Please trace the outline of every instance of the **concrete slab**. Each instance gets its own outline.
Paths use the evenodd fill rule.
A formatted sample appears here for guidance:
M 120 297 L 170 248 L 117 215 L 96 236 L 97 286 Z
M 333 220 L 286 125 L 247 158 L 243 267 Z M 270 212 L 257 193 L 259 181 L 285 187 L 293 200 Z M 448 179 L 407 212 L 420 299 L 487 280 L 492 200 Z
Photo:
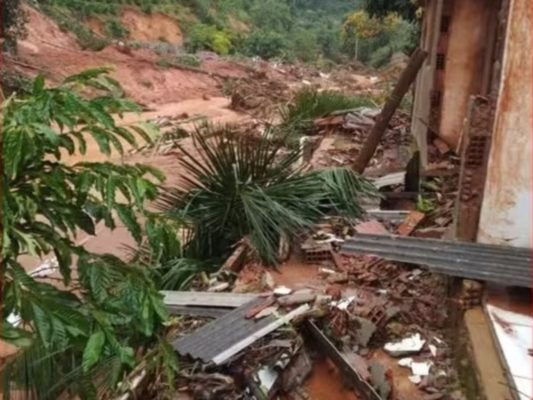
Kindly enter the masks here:
M 509 389 L 505 384 L 507 380 L 495 343 L 492 336 L 488 320 L 482 308 L 478 307 L 467 310 L 464 317 L 465 324 L 469 337 L 473 353 L 474 360 L 480 382 L 480 385 L 484 392 L 486 400 L 510 400 L 514 398 Z

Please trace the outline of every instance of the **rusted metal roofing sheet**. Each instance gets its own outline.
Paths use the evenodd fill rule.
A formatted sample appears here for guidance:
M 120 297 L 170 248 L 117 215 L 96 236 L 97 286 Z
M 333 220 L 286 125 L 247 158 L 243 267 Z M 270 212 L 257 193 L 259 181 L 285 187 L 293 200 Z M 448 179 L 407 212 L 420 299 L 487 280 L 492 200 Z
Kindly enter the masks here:
M 250 310 L 264 301 L 264 299 L 257 298 L 209 323 L 189 335 L 177 339 L 173 344 L 174 349 L 183 356 L 187 355 L 195 359 L 199 359 L 206 363 L 222 364 L 246 347 L 262 337 L 273 331 L 299 314 L 307 310 L 309 306 L 302 306 L 283 316 L 277 316 L 271 315 L 259 320 L 249 319 L 245 317 Z
M 510 286 L 532 287 L 531 271 L 532 259 L 532 253 L 530 249 L 513 247 L 441 240 L 383 235 L 355 234 L 351 239 L 346 241 L 342 247 L 342 253 L 362 253 L 373 254 L 388 260 L 425 265 L 435 272 L 460 277 L 501 283 Z

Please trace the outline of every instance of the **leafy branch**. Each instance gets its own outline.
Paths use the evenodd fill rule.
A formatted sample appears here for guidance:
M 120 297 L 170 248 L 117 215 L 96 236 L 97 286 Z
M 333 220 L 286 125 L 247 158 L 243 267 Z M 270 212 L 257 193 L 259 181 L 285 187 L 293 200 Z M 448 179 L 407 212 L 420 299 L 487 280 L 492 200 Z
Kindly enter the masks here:
M 121 221 L 139 245 L 146 236 L 155 253 L 174 234 L 174 243 L 179 248 L 175 229 L 144 206 L 158 197 L 158 185 L 165 178 L 160 171 L 145 165 L 124 165 L 107 162 L 78 162 L 70 165 L 62 160 L 64 154 L 85 154 L 90 140 L 94 141 L 103 154 L 124 153 L 126 145 L 136 147 L 139 141 L 151 141 L 156 132 L 154 128 L 146 124 L 122 125 L 117 121 L 126 112 L 139 112 L 139 107 L 121 96 L 122 91 L 118 83 L 106 75 L 108 69 L 101 68 L 86 71 L 68 78 L 58 87 L 46 87 L 43 76 L 36 78 L 30 92 L 23 97 L 11 97 L 2 106 L 4 156 L 4 178 L 2 262 L 5 267 L 5 279 L 1 339 L 23 347 L 3 374 L 6 399 L 12 389 L 25 390 L 29 396 L 43 399 L 56 398 L 67 390 L 85 398 L 96 398 L 95 386 L 105 361 L 113 358 L 116 368 L 105 370 L 114 388 L 124 372 L 133 367 L 136 361 L 134 349 L 153 342 L 168 316 L 154 282 L 154 272 L 142 264 L 124 261 L 110 254 L 93 254 L 75 242 L 79 233 L 95 234 L 97 224 L 101 222 L 110 229 L 115 229 L 117 220 Z M 52 253 L 56 256 L 62 285 L 42 281 L 30 275 L 21 265 L 19 259 L 22 254 L 43 257 Z M 53 371 L 39 372 L 43 362 Z M 20 319 L 22 330 L 14 322 L 14 315 Z M 76 280 L 71 279 L 75 270 Z

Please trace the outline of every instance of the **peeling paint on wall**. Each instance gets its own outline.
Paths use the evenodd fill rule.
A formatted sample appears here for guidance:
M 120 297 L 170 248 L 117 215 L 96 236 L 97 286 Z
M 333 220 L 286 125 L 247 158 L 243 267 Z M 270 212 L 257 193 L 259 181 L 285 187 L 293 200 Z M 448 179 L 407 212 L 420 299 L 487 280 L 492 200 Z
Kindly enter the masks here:
M 486 182 L 478 235 L 478 242 L 506 244 L 522 247 L 531 247 L 532 239 L 532 167 L 532 96 L 532 59 L 530 50 L 533 44 L 531 37 L 532 10 L 530 0 L 511 0 L 502 68 L 502 74 Z

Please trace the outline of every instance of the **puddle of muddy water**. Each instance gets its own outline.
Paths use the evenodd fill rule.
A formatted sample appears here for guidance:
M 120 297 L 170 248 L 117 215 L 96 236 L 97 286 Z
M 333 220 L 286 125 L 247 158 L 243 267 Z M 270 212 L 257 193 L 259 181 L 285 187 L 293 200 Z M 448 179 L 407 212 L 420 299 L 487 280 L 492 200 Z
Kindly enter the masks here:
M 321 358 L 314 361 L 313 369 L 311 374 L 304 385 L 305 390 L 309 396 L 309 400 L 359 400 L 352 390 L 347 389 L 343 382 L 343 378 L 332 362 L 325 358 Z

